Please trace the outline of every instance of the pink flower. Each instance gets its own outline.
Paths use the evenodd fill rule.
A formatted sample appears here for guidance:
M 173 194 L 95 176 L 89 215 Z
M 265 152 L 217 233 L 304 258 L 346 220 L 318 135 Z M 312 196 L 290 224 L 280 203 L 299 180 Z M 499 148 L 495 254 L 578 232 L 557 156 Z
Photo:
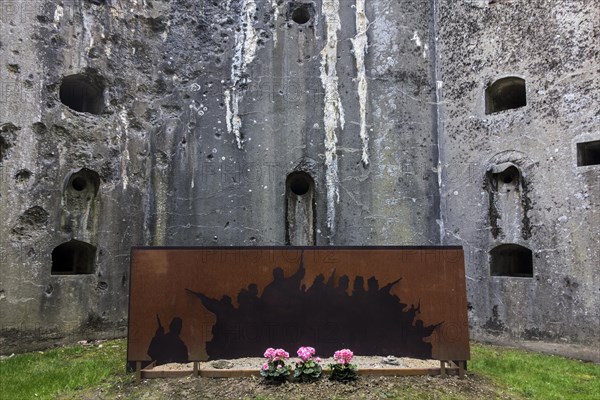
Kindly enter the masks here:
M 269 367 L 267 363 L 264 363 L 262 367 L 262 370 L 268 370 L 269 368 Z
M 269 348 L 265 351 L 264 356 L 265 358 L 272 359 L 275 355 L 275 349 L 271 348 Z
M 287 352 L 283 349 L 276 349 L 275 352 L 275 357 L 277 357 L 281 359 L 289 359 L 289 353 Z
M 322 361 L 320 357 L 316 357 L 315 360 L 317 363 L 321 363 Z
M 354 355 L 352 351 L 348 349 L 341 349 L 343 350 L 336 351 L 334 354 L 334 358 L 338 363 L 342 365 L 349 364 L 351 361 Z
M 305 362 L 312 358 L 313 357 L 315 353 L 315 349 L 311 347 L 300 347 L 297 352 L 298 356 Z

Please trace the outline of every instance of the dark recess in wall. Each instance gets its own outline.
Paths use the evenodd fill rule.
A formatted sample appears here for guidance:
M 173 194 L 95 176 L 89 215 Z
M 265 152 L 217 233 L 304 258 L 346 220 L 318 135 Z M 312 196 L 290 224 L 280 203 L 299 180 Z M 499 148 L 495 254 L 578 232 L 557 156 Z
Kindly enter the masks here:
M 85 168 L 83 168 L 70 175 L 67 181 L 66 192 L 75 195 L 85 197 L 95 197 L 98 192 L 100 184 L 100 178 L 98 173 L 92 170 Z
M 315 187 L 313 178 L 307 172 L 301 171 L 297 171 L 289 174 L 286 180 L 286 245 L 315 245 L 316 241 L 316 214 Z
M 51 273 L 54 275 L 81 274 L 89 274 L 93 273 L 96 254 L 96 247 L 88 243 L 75 240 L 71 240 L 56 247 L 52 252 L 52 268 Z
M 288 5 L 288 18 L 300 25 L 304 25 L 310 21 L 315 13 L 314 6 L 312 3 L 290 2 Z
M 581 166 L 600 165 L 600 140 L 596 140 L 598 141 L 594 141 L 579 143 L 577 143 L 577 165 Z
M 524 277 L 533 277 L 533 255 L 531 250 L 523 246 L 516 244 L 501 244 L 490 251 L 491 260 L 490 273 L 493 276 Z
M 64 77 L 61 83 L 59 95 L 62 103 L 72 109 L 79 112 L 85 112 L 98 115 L 102 113 L 104 109 L 104 99 L 103 92 L 104 88 L 96 81 L 99 81 L 85 74 L 76 74 Z
M 486 114 L 491 114 L 506 110 L 519 108 L 527 105 L 526 96 L 526 84 L 524 79 L 516 77 L 505 77 L 497 80 L 492 84 L 486 88 L 485 96 Z

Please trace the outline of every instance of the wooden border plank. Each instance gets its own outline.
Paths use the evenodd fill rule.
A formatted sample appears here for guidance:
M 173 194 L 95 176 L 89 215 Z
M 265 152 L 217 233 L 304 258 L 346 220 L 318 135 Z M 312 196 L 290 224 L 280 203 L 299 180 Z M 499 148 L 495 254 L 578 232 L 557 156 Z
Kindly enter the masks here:
M 197 373 L 193 370 L 155 370 L 152 368 L 145 368 L 141 373 L 141 378 L 147 379 L 158 378 L 176 378 L 189 376 L 193 375 L 196 376 L 214 378 L 231 378 L 260 376 L 260 371 L 247 369 L 198 369 Z M 358 370 L 359 376 L 436 376 L 442 374 L 442 368 L 363 368 Z M 460 369 L 451 367 L 449 368 L 444 368 L 446 375 L 459 375 Z M 330 370 L 324 370 L 322 375 L 330 375 Z

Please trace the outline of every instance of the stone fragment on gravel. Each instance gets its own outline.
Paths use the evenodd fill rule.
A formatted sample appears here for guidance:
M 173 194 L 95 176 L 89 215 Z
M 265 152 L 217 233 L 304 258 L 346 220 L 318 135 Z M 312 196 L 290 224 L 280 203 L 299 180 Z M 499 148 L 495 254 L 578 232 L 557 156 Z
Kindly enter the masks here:
M 233 363 L 229 361 L 223 360 L 219 360 L 212 362 L 211 365 L 213 368 L 220 369 L 229 369 L 233 368 Z

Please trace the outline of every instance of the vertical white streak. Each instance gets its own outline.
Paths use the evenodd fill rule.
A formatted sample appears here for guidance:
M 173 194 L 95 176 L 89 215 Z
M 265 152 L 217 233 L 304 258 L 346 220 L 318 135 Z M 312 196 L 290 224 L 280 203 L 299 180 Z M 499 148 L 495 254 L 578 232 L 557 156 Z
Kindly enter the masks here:
M 440 214 L 439 218 L 440 236 L 440 246 L 444 243 L 445 232 L 445 228 L 443 208 L 444 195 L 443 184 L 443 170 L 444 166 L 442 162 L 442 155 L 440 138 L 441 122 L 439 107 L 442 99 L 442 95 L 443 81 L 436 81 L 436 107 L 438 108 L 437 117 L 437 129 L 438 165 L 437 171 L 438 173 L 438 183 L 440 199 Z
M 278 31 L 277 22 L 279 15 L 279 8 L 278 3 L 277 5 L 278 0 L 271 0 L 271 5 L 273 12 L 273 19 L 275 27 L 273 33 L 273 39 L 275 47 L 277 45 L 278 37 Z
M 256 14 L 256 4 L 254 0 L 242 0 L 241 20 L 243 29 L 236 33 L 235 38 L 235 52 L 231 68 L 231 88 L 229 92 L 228 112 L 227 119 L 227 124 L 228 132 L 234 134 L 238 148 L 242 149 L 241 128 L 241 119 L 239 116 L 239 103 L 241 99 L 241 95 L 238 91 L 239 87 L 246 79 L 244 76 L 249 65 L 255 59 L 258 42 L 257 32 L 253 25 Z
M 122 123 L 125 139 L 123 146 L 121 161 L 121 180 L 123 185 L 123 189 L 126 189 L 128 184 L 128 179 L 127 166 L 129 165 L 130 159 L 128 148 L 128 135 L 129 123 L 127 117 L 127 111 L 124 107 L 123 110 L 119 114 L 120 119 Z
M 321 53 L 321 59 L 320 76 L 324 90 L 324 115 L 326 171 L 327 205 L 327 224 L 332 237 L 335 232 L 335 204 L 339 202 L 338 179 L 337 141 L 336 130 L 338 126 L 344 129 L 344 114 L 338 90 L 338 80 L 336 68 L 337 58 L 337 31 L 341 29 L 339 14 L 339 0 L 323 0 L 322 7 L 322 12 L 325 17 L 327 28 L 326 44 Z
M 233 130 L 232 125 L 232 120 L 233 118 L 231 108 L 231 93 L 229 89 L 226 89 L 224 93 L 224 98 L 225 96 L 224 102 L 226 106 L 226 122 L 227 130 L 230 134 Z
M 444 199 L 443 180 L 443 168 L 445 161 L 445 156 L 442 150 L 444 142 L 443 109 L 441 103 L 443 99 L 443 81 L 440 80 L 441 72 L 439 67 L 440 63 L 437 44 L 437 40 L 439 32 L 439 6 L 438 1 L 433 1 L 433 30 L 432 34 L 433 38 L 431 42 L 433 46 L 432 50 L 433 54 L 432 60 L 433 64 L 434 78 L 436 82 L 436 104 L 435 108 L 436 126 L 436 135 L 438 155 L 438 163 L 437 167 L 438 177 L 439 199 L 439 217 L 440 237 L 439 244 L 442 245 L 445 243 L 445 218 L 446 200 Z
M 366 167 L 369 163 L 369 155 L 368 153 L 369 139 L 366 127 L 366 108 L 368 84 L 366 78 L 365 59 L 365 55 L 368 51 L 368 41 L 367 32 L 369 22 L 365 12 L 365 0 L 356 0 L 356 36 L 351 39 L 353 47 L 353 51 L 356 62 L 359 103 L 360 109 L 360 137 L 362 141 L 362 154 L 361 161 Z

